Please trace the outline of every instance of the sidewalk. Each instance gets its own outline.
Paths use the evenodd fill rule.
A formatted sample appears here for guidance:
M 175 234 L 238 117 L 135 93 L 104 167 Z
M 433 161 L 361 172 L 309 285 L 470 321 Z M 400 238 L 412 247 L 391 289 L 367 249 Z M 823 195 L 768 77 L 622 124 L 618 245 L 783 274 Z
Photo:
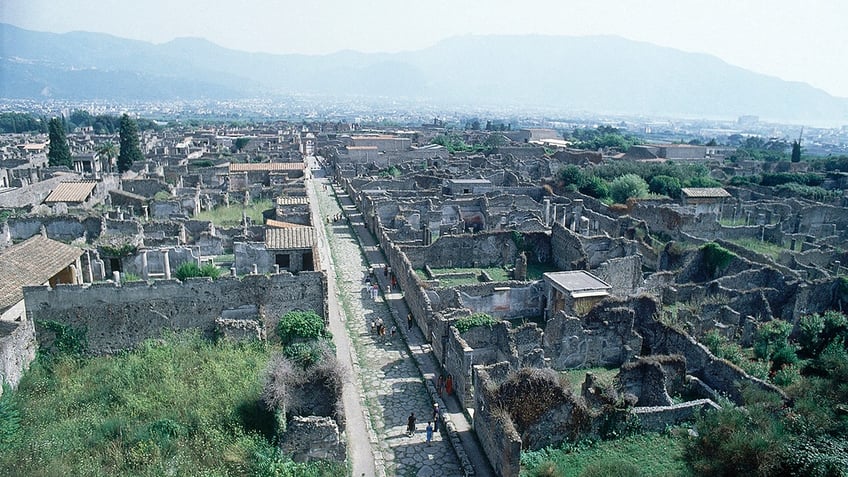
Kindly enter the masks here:
M 460 474 L 451 474 L 445 473 L 440 475 L 464 475 L 489 476 L 494 473 L 479 444 L 468 419 L 455 395 L 439 397 L 436 392 L 435 384 L 440 368 L 428 344 L 420 330 L 415 326 L 407 332 L 407 316 L 409 310 L 401 292 L 394 290 L 388 292 L 387 287 L 389 278 L 379 271 L 375 274 L 379 282 L 385 303 L 400 332 L 405 338 L 407 351 L 412 355 L 418 372 L 426 380 L 427 394 L 430 403 L 437 402 L 445 412 L 446 420 L 446 431 L 443 435 L 453 446 L 459 459 L 462 470 Z M 386 261 L 373 236 L 365 226 L 361 215 L 351 200 L 341 188 L 335 187 L 338 203 L 342 207 L 357 238 L 369 266 L 381 270 Z

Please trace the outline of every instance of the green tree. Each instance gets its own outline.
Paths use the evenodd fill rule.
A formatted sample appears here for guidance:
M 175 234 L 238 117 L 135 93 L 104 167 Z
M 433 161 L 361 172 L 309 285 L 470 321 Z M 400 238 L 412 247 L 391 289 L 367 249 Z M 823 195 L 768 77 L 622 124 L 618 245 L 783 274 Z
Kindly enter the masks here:
M 234 150 L 235 152 L 239 152 L 246 147 L 249 142 L 250 142 L 250 138 L 246 137 L 240 137 L 236 139 L 235 140 L 233 144 Z
M 137 123 L 125 113 L 121 118 L 119 131 L 120 143 L 120 151 L 117 162 L 119 172 L 122 173 L 128 171 L 134 162 L 139 162 L 143 160 L 143 156 L 140 149 Z
M 602 178 L 591 174 L 586 180 L 585 184 L 578 189 L 582 193 L 601 200 L 609 197 L 610 193 L 609 186 L 606 181 Z
M 610 197 L 617 203 L 625 203 L 630 198 L 636 198 L 646 196 L 649 190 L 647 182 L 639 176 L 635 174 L 626 174 L 612 181 L 609 187 Z
M 587 179 L 582 169 L 575 165 L 567 165 L 558 171 L 558 177 L 562 183 L 563 186 L 577 191 L 587 183 Z
M 680 195 L 682 185 L 678 178 L 664 175 L 658 175 L 651 178 L 649 185 L 649 190 L 654 193 L 667 196 L 673 198 L 678 198 Z
M 96 150 L 98 156 L 105 159 L 108 165 L 107 172 L 112 172 L 112 168 L 115 159 L 118 155 L 118 148 L 112 141 L 108 141 L 99 145 Z
M 801 150 L 800 141 L 792 141 L 791 162 L 795 163 L 800 162 L 801 158 Z
M 52 118 L 49 123 L 49 141 L 48 162 L 51 167 L 64 166 L 72 169 L 72 159 L 70 150 L 63 123 L 60 118 Z

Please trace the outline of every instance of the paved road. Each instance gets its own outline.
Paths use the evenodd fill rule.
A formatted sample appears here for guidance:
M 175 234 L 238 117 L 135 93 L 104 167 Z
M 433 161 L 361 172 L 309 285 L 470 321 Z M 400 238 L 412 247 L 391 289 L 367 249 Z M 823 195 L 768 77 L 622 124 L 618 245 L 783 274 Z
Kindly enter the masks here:
M 455 451 L 441 433 L 434 432 L 432 443 L 426 443 L 425 428 L 432 413 L 433 405 L 422 376 L 398 332 L 393 338 L 389 331 L 382 338 L 371 332 L 370 322 L 381 318 L 388 331 L 394 325 L 398 327 L 406 323 L 396 323 L 381 291 L 376 300 L 372 299 L 365 282 L 369 267 L 356 235 L 344 219 L 330 224 L 324 220 L 318 242 L 327 241 L 322 260 L 330 277 L 330 292 L 335 295 L 330 299 L 331 328 L 340 358 L 350 356 L 354 380 L 350 385 L 357 390 L 346 390 L 343 397 L 348 420 L 346 428 L 353 476 L 456 476 L 463 475 Z M 323 218 L 342 213 L 331 187 L 325 188 L 325 180 L 316 176 L 310 189 L 311 202 L 317 205 Z M 411 437 L 406 435 L 407 419 L 411 412 L 417 416 L 416 431 Z M 369 459 L 372 467 L 365 465 Z
M 457 440 L 454 446 L 462 448 L 466 455 L 465 465 L 478 476 L 494 475 L 456 398 L 442 399 L 434 395 L 432 385 L 426 387 L 424 379 L 434 382 L 438 366 L 420 331 L 415 327 L 407 334 L 405 317 L 408 311 L 402 293 L 395 289 L 391 294 L 385 287 L 387 282 L 380 271 L 385 260 L 372 235 L 367 231 L 349 197 L 336 190 L 317 171 L 316 178 L 309 189 L 312 204 L 320 209 L 319 217 L 326 218 L 341 214 L 344 219 L 327 224 L 326 219 L 318 232 L 324 255 L 331 284 L 331 326 L 340 356 L 350 356 L 356 389 L 346 391 L 345 406 L 348 422 L 349 449 L 354 475 L 447 476 L 463 475 L 461 462 L 448 440 L 449 435 L 435 432 L 432 444 L 425 443 L 424 429 L 432 412 L 434 399 L 446 410 Z M 370 297 L 365 279 L 372 266 L 379 271 L 375 273 L 382 287 L 376 301 Z M 387 330 L 395 325 L 399 332 L 392 338 L 390 331 L 383 338 L 371 333 L 370 322 L 382 317 Z M 416 434 L 406 437 L 406 422 L 411 411 L 417 416 Z M 340 327 L 346 328 L 347 336 L 336 340 Z M 361 461 L 372 459 L 373 469 L 365 468 Z M 347 406 L 357 395 L 360 401 Z M 357 424 L 350 415 L 361 420 Z

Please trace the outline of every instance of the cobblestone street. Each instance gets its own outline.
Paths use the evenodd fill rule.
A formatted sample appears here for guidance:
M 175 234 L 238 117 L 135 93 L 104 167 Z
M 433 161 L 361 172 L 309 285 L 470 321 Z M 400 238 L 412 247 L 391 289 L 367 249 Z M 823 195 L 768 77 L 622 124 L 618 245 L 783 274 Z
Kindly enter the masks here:
M 372 299 L 367 280 L 369 267 L 359 243 L 345 218 L 328 224 L 326 219 L 342 212 L 329 186 L 325 188 L 323 179 L 316 179 L 312 184 L 318 203 L 334 265 L 334 270 L 338 302 L 357 362 L 353 363 L 354 377 L 360 387 L 368 429 L 347 429 L 348 439 L 358 439 L 367 436 L 374 446 L 375 467 L 378 475 L 418 476 L 447 476 L 462 475 L 458 459 L 449 442 L 443 439 L 441 433 L 434 431 L 432 443 L 426 443 L 425 429 L 433 413 L 432 403 L 420 372 L 403 341 L 400 332 L 391 337 L 391 326 L 405 327 L 407 323 L 395 323 L 385 300 L 387 290 L 381 289 L 377 299 Z M 416 431 L 412 437 L 406 435 L 407 420 L 411 412 L 416 415 Z M 382 318 L 386 331 L 383 337 L 371 331 L 371 322 Z

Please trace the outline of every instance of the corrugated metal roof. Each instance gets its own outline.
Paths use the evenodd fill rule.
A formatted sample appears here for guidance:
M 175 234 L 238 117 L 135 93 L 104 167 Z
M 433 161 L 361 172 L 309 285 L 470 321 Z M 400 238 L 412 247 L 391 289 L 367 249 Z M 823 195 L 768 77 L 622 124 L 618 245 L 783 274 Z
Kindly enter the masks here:
M 44 201 L 45 203 L 66 202 L 83 202 L 88 199 L 97 183 L 96 181 L 78 181 L 74 182 L 62 182 L 57 185 Z
M 229 172 L 277 171 L 303 170 L 306 167 L 304 162 L 276 162 L 272 163 L 231 163 L 229 166 Z
M 307 226 L 302 227 L 272 228 L 266 228 L 265 243 L 266 249 L 286 250 L 291 249 L 301 249 L 312 248 L 315 244 L 315 232 L 313 227 Z
M 8 248 L 0 254 L 0 310 L 5 310 L 23 299 L 22 287 L 29 285 L 41 285 L 72 263 L 82 254 L 84 250 L 49 239 L 38 234 L 26 241 Z
M 714 187 L 712 188 L 681 188 L 681 192 L 685 197 L 694 198 L 727 198 L 732 196 L 724 189 L 719 187 Z

